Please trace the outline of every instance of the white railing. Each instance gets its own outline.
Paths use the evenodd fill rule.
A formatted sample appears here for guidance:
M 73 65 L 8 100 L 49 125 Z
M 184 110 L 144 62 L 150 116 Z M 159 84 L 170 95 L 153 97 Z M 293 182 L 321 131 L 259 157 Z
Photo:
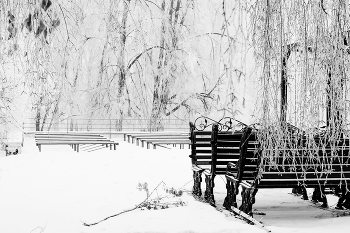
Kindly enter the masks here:
M 51 124 L 51 119 L 47 119 L 43 128 L 42 126 L 42 121 L 37 128 L 36 118 L 31 118 L 23 123 L 23 132 L 36 131 L 68 131 L 89 131 L 102 132 L 129 131 L 143 131 L 147 132 L 162 131 L 189 131 L 189 119 L 165 119 L 157 120 L 157 125 L 155 126 L 154 122 L 150 119 L 101 119 L 103 118 L 95 119 L 87 119 L 71 117 L 70 118 L 60 119 L 53 120 Z

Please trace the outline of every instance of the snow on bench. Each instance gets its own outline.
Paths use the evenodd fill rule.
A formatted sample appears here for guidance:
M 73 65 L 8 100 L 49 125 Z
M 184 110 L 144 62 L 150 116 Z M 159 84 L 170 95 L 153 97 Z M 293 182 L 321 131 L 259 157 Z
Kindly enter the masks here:
M 181 147 L 182 149 L 185 144 L 190 144 L 189 135 L 188 133 L 178 132 L 157 132 L 153 133 L 126 133 L 124 137 L 125 141 L 127 136 L 129 142 L 130 142 L 130 138 L 132 143 L 136 142 L 136 145 L 139 146 L 140 141 L 143 148 L 146 142 L 147 145 L 147 149 L 149 149 L 151 144 L 155 150 L 157 145 L 180 145 L 180 149 Z
M 79 152 L 79 147 L 80 145 L 91 144 L 96 144 L 105 145 L 107 148 L 109 145 L 111 150 L 113 145 L 114 149 L 115 150 L 116 150 L 116 146 L 120 144 L 118 143 L 110 140 L 102 136 L 97 134 L 85 133 L 37 133 L 39 134 L 35 134 L 35 138 L 36 144 L 38 147 L 40 153 L 42 145 L 70 145 L 74 150 L 75 151 Z

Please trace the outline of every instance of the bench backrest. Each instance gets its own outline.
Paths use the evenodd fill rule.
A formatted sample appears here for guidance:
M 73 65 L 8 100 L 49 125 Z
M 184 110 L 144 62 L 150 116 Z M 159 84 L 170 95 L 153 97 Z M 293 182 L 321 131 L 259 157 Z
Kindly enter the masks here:
M 270 185 L 283 179 L 284 185 L 290 184 L 302 184 L 308 187 L 318 187 L 319 185 L 332 186 L 334 187 L 342 184 L 343 185 L 350 182 L 350 167 L 349 163 L 350 159 L 349 148 L 349 139 L 342 138 L 336 142 L 322 138 L 324 139 L 316 139 L 315 149 L 307 148 L 288 149 L 281 152 L 274 165 L 272 166 L 266 162 L 263 164 L 264 168 L 263 177 L 259 185 Z M 333 153 L 332 150 L 331 143 L 335 143 L 333 149 Z M 305 145 L 305 137 L 302 144 Z M 277 175 L 281 176 L 275 179 Z M 273 185 L 278 187 L 278 184 Z
M 259 169 L 260 159 L 261 153 L 249 153 L 241 154 L 240 159 L 245 166 L 239 168 L 241 173 L 239 178 L 242 180 L 252 181 L 260 187 L 294 187 L 298 185 L 306 185 L 306 187 L 317 187 L 322 184 L 329 187 L 333 187 L 350 182 L 350 166 L 349 139 L 342 139 L 335 142 L 338 150 L 332 152 L 330 144 L 332 142 L 325 139 L 315 139 L 316 143 L 323 143 L 315 147 L 316 152 L 304 147 L 306 138 L 301 141 L 300 147 L 296 148 L 285 148 L 275 153 L 280 155 L 272 160 L 273 162 L 266 160 L 262 161 L 260 169 L 262 169 L 261 178 L 257 177 Z
M 238 161 L 234 164 L 236 164 L 236 169 L 231 169 L 226 171 L 230 175 L 234 176 L 239 182 L 243 180 L 253 181 L 256 175 L 258 161 L 259 157 L 259 145 L 257 141 L 256 133 L 251 127 L 247 127 L 242 130 L 242 134 L 239 146 L 239 156 Z
M 212 158 L 211 171 L 212 175 L 222 175 L 226 173 L 227 162 L 234 162 L 234 163 L 238 162 L 240 155 L 241 140 L 243 135 L 243 131 L 225 132 L 219 132 L 219 126 L 213 123 L 211 139 L 212 137 Z
M 191 155 L 190 155 L 192 163 L 193 164 L 200 166 L 204 168 L 210 168 L 211 154 L 211 132 L 209 131 L 199 131 L 197 130 L 192 122 L 190 122 L 190 131 L 191 151 Z
M 245 140 L 248 138 L 241 138 L 245 135 L 246 137 L 247 135 L 244 130 L 232 131 L 219 131 L 219 125 L 214 123 L 212 127 L 212 131 L 201 131 L 195 130 L 195 126 L 190 122 L 191 135 L 190 133 L 191 147 L 191 155 L 192 163 L 201 167 L 209 170 L 213 176 L 218 175 L 224 175 L 226 172 L 227 163 L 232 162 L 236 163 L 239 159 L 242 152 L 241 151 L 243 148 L 243 153 L 253 153 L 256 149 L 256 144 L 254 144 L 255 136 L 250 134 L 251 140 Z

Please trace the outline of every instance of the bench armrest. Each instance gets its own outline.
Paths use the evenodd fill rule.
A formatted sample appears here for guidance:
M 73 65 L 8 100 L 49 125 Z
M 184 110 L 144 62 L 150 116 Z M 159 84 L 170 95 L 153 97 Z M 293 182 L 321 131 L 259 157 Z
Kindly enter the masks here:
M 236 172 L 238 168 L 238 162 L 234 163 L 235 162 L 228 162 L 227 164 L 226 173 L 228 173 L 232 171 L 233 168 Z
M 240 185 L 244 187 L 244 188 L 251 189 L 253 188 L 253 184 L 247 181 L 242 181 L 241 180 Z
M 201 167 L 197 166 L 199 165 L 193 164 L 192 165 L 191 169 L 192 167 L 192 171 L 198 172 L 202 173 L 205 169 Z

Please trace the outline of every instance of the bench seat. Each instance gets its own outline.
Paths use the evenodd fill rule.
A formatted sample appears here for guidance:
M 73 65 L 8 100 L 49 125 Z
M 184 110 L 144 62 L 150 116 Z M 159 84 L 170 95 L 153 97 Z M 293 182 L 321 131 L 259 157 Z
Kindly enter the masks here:
M 52 133 L 49 134 L 51 135 L 45 134 L 39 133 L 39 134 L 35 136 L 36 145 L 38 146 L 39 152 L 41 152 L 42 145 L 70 145 L 75 151 L 79 152 L 79 145 L 90 144 L 96 144 L 105 145 L 107 148 L 109 145 L 111 150 L 113 145 L 114 146 L 114 150 L 116 150 L 116 146 L 120 144 L 118 143 L 110 140 L 100 135 L 96 134 L 83 134 L 73 133 L 75 134 L 67 133 L 68 134 L 60 133 L 56 134 Z
M 172 136 L 167 135 L 165 136 L 142 137 L 138 137 L 134 139 L 136 139 L 136 144 L 138 147 L 140 141 L 143 148 L 146 142 L 147 146 L 147 149 L 149 149 L 149 145 L 152 144 L 156 144 L 152 142 L 160 142 L 157 144 L 169 144 L 167 143 L 163 143 L 163 141 L 166 142 L 170 142 L 174 141 L 174 143 L 168 143 L 171 144 L 189 144 L 190 140 L 188 135 L 176 135 Z
M 138 132 L 139 133 L 128 133 L 124 134 L 124 139 L 125 141 L 127 137 L 127 140 L 130 144 L 130 140 L 131 138 L 131 143 L 134 143 L 135 140 L 137 142 L 138 137 L 139 138 L 150 137 L 154 138 L 152 137 L 158 138 L 156 137 L 177 136 L 187 136 L 188 138 L 189 134 L 188 133 L 180 132 L 155 132 L 151 133 L 147 132 L 142 133 Z
M 264 160 L 260 157 L 262 153 L 260 148 L 253 153 L 241 153 L 238 163 L 229 163 L 226 170 L 227 188 L 227 202 L 225 207 L 229 210 L 231 206 L 237 207 L 236 200 L 236 196 L 238 193 L 238 186 L 242 185 L 242 206 L 239 208 L 247 214 L 252 215 L 252 205 L 254 204 L 256 192 L 261 188 L 288 188 L 301 187 L 303 190 L 303 197 L 307 200 L 306 188 L 316 188 L 312 200 L 317 201 L 322 200 L 324 207 L 328 206 L 326 197 L 324 193 L 324 188 L 342 188 L 343 193 L 338 202 L 338 207 L 341 208 L 341 204 L 346 198 L 347 188 L 350 183 L 350 164 L 347 163 L 350 159 L 349 149 L 347 148 L 348 140 L 339 140 L 336 145 L 342 145 L 336 149 L 335 153 L 331 153 L 331 147 L 325 138 L 319 138 L 315 142 L 322 143 L 318 150 L 313 150 L 312 157 L 306 155 L 311 152 L 306 148 L 288 149 L 278 150 L 279 156 L 271 161 Z M 252 130 L 253 134 L 257 133 Z M 254 144 L 257 144 L 256 139 Z

